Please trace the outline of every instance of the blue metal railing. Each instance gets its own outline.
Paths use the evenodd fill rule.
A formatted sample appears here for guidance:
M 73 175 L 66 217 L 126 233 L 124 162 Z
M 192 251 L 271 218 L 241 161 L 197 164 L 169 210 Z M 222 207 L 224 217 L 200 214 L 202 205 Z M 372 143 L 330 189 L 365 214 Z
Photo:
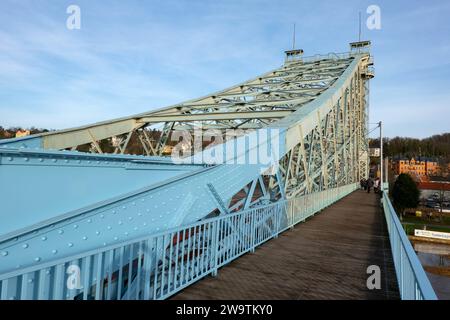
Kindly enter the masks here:
M 55 261 L 0 275 L 0 300 L 42 299 L 47 300 L 76 299 L 104 299 L 108 300 L 131 299 L 165 299 L 209 274 L 216 275 L 218 269 L 244 254 L 253 251 L 258 246 L 269 240 L 354 191 L 359 186 L 352 184 L 232 214 L 226 215 L 170 230 L 157 234 Z
M 402 226 L 392 205 L 386 192 L 384 192 L 382 200 L 385 215 L 388 229 L 391 247 L 396 273 L 400 294 L 402 300 L 436 300 L 437 297 L 421 264 Z

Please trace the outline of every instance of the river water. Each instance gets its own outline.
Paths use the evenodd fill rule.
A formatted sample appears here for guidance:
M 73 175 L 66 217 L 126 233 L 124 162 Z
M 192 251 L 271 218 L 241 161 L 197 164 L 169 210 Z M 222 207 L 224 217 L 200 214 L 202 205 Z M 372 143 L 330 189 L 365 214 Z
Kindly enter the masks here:
M 422 266 L 450 268 L 450 245 L 442 244 L 437 244 L 425 242 L 414 242 L 413 245 L 416 252 L 422 265 Z M 431 284 L 437 295 L 440 300 L 450 300 L 450 276 L 438 275 L 430 272 L 426 272 Z

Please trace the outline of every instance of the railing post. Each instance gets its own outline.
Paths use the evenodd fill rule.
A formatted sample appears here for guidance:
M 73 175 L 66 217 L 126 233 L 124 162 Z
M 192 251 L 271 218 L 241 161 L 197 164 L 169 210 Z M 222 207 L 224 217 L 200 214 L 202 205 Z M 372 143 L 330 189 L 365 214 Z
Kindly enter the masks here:
M 281 213 L 281 205 L 284 205 L 284 202 L 280 203 L 282 204 L 279 203 L 275 206 L 273 208 L 275 211 L 274 215 L 276 219 L 275 221 L 274 230 L 274 239 L 277 239 L 279 234 L 280 227 Z
M 213 257 L 213 266 L 211 274 L 213 277 L 217 277 L 218 273 L 218 262 L 219 256 L 218 258 L 219 250 L 219 226 L 220 220 L 216 220 L 213 224 L 213 245 L 212 249 Z
M 256 231 L 256 222 L 255 224 L 256 210 L 258 209 L 255 209 L 251 211 L 251 226 L 250 230 L 251 234 L 251 247 L 250 252 L 253 253 L 255 252 Z
M 289 211 L 290 220 L 289 222 L 290 230 L 294 230 L 295 222 L 296 224 L 295 213 L 295 209 L 297 204 L 295 198 L 287 201 L 287 207 Z
M 403 270 L 404 268 L 404 264 L 403 259 L 404 261 L 403 252 L 402 246 L 400 246 L 400 282 L 401 294 L 401 298 L 404 299 L 404 274 Z

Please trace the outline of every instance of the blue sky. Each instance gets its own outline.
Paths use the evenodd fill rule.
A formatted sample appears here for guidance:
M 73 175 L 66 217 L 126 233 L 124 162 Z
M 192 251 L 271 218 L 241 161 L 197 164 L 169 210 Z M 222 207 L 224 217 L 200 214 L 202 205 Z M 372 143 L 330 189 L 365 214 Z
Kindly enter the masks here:
M 228 1 L 166 0 L 162 1 L 62 0 L 0 0 L 0 126 L 31 126 L 60 129 L 133 114 L 169 105 L 212 92 L 253 77 L 281 65 L 283 61 L 283 51 L 292 47 L 292 24 L 297 23 L 297 42 L 307 55 L 348 51 L 348 43 L 358 39 L 358 11 L 363 12 L 363 22 L 368 16 L 365 9 L 373 3 L 381 8 L 381 30 L 369 30 L 363 27 L 363 38 L 372 40 L 376 72 L 376 77 L 371 84 L 370 122 L 384 120 L 386 135 L 422 137 L 450 131 L 450 1 L 330 1 L 274 1 L 234 0 Z M 81 30 L 66 29 L 67 8 L 71 3 L 81 7 Z

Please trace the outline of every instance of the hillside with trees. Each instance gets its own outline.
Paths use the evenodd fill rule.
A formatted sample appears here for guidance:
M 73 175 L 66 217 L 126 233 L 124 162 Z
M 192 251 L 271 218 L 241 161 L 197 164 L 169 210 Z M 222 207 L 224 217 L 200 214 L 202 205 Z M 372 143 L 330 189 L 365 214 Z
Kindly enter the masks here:
M 6 129 L 0 126 L 0 139 L 8 139 L 15 138 L 16 132 L 21 131 L 29 130 L 31 134 L 36 134 L 48 132 L 53 130 L 42 129 L 38 129 L 34 127 L 28 128 L 13 127 Z M 134 154 L 141 155 L 146 153 L 140 141 L 136 134 L 133 134 L 130 139 L 128 145 L 127 150 L 130 154 Z M 100 147 L 104 153 L 114 153 L 115 148 L 112 144 L 111 139 L 105 139 L 98 143 Z M 150 138 L 155 140 L 159 139 L 161 132 L 156 130 L 152 130 L 148 132 Z M 88 144 L 78 146 L 76 150 L 83 152 L 89 152 L 92 146 L 89 142 Z
M 447 163 L 450 163 L 450 133 L 443 133 L 445 134 L 436 135 L 423 139 L 419 139 L 404 137 L 387 138 L 383 139 L 384 154 L 390 157 L 401 156 L 409 158 L 427 157 L 436 158 Z M 379 147 L 380 143 L 379 139 L 374 139 L 370 141 L 370 147 Z
M 450 133 L 439 134 L 431 137 L 423 139 L 418 139 L 405 137 L 385 138 L 383 144 L 384 150 L 384 154 L 390 157 L 399 156 L 403 156 L 408 158 L 429 157 L 436 158 L 443 163 L 450 163 Z M 12 127 L 7 129 L 0 126 L 0 139 L 14 138 L 16 132 L 24 128 Z M 131 137 L 130 146 L 133 151 L 138 154 L 143 153 L 143 151 L 137 137 Z M 47 129 L 40 129 L 33 127 L 29 128 L 31 134 L 36 134 L 50 131 Z M 370 142 L 370 147 L 380 147 L 379 139 L 372 139 Z M 102 150 L 104 147 L 107 152 L 113 150 L 113 147 L 103 140 Z M 150 132 L 153 138 L 158 138 L 160 132 L 154 130 Z M 84 149 L 79 151 L 87 151 L 90 146 L 86 146 Z
M 23 128 L 17 127 L 3 128 L 1 125 L 0 128 L 0 139 L 10 139 L 15 137 L 17 131 L 22 130 L 26 130 Z M 37 134 L 47 132 L 49 132 L 49 130 L 45 129 L 40 129 L 33 127 L 25 129 L 28 130 L 30 130 L 30 134 Z

